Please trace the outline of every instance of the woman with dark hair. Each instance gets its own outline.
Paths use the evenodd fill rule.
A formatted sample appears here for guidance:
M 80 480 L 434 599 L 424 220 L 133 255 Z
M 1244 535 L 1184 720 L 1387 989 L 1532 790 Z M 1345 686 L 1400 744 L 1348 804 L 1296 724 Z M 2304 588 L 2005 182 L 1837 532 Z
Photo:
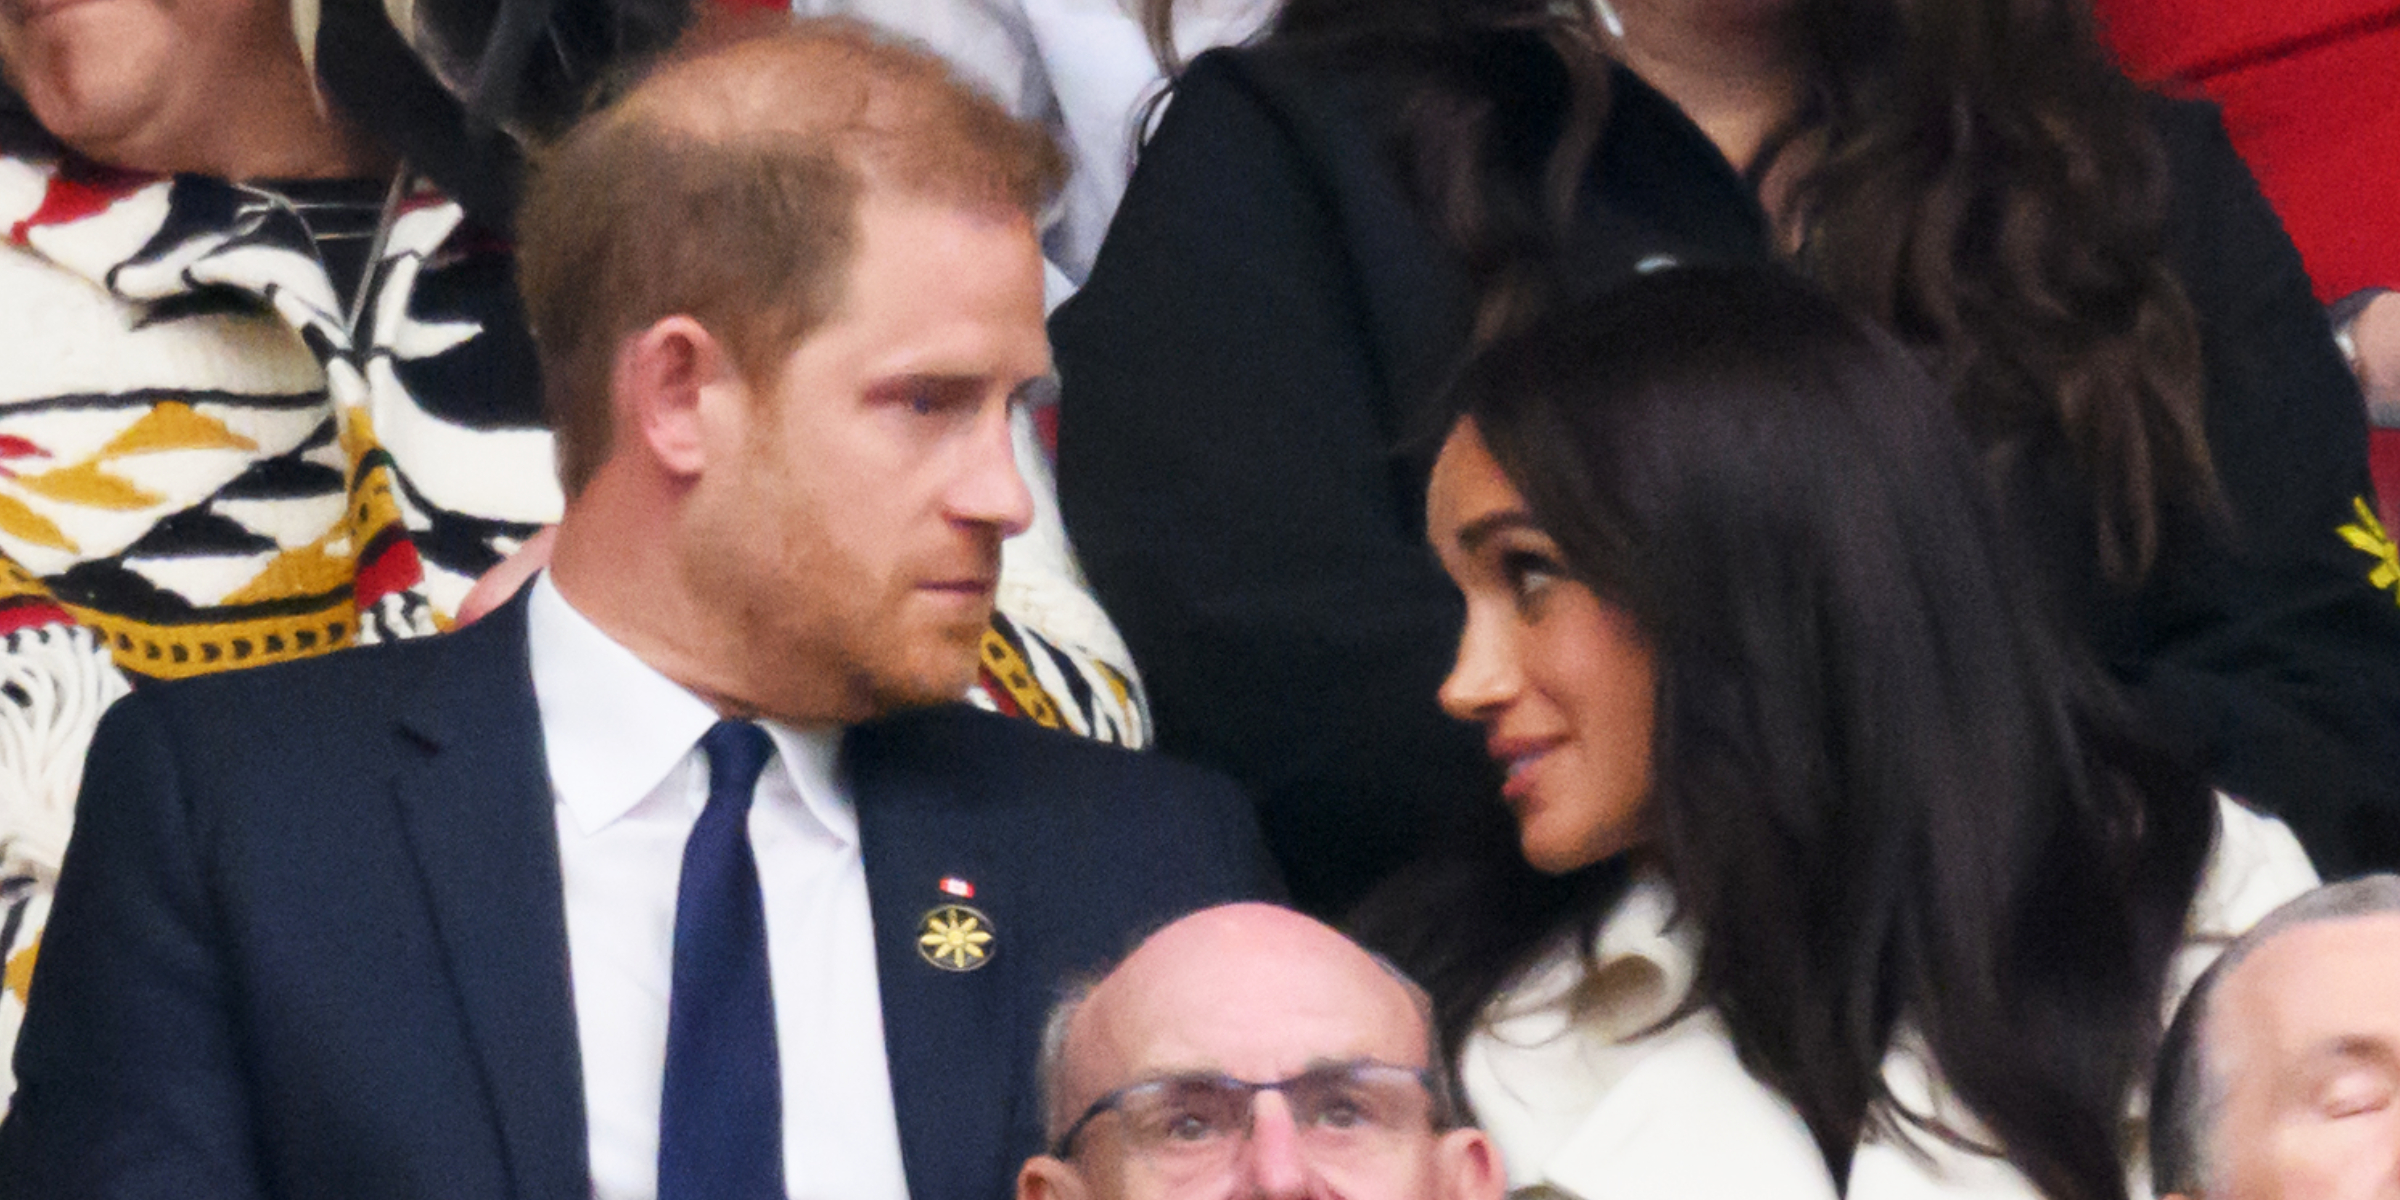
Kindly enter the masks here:
M 1934 383 L 1896 342 L 1771 269 L 1689 269 L 1646 275 L 1596 303 L 1570 304 L 1479 352 L 1458 385 L 1458 415 L 1430 475 L 1428 532 L 1467 609 L 1442 705 L 1483 730 L 1516 829 L 1424 887 L 1388 890 L 1362 915 L 1369 938 L 1428 983 L 1470 1096 L 1520 1186 L 1544 1184 L 1576 1196 L 2032 1194 L 2082 1200 L 2126 1196 L 2127 1099 L 2153 1048 L 2179 945 L 2239 928 L 2315 879 L 2284 826 L 2223 801 L 2128 722 L 2104 676 L 2026 578 L 1976 462 Z
M 2204 764 L 2209 780 L 2279 811 L 2331 869 L 2400 860 L 2400 578 L 2369 529 L 2362 409 L 2295 256 L 2206 106 L 2144 98 L 2106 60 L 2078 0 L 1292 0 L 1256 45 L 1200 56 L 1181 77 L 1086 286 L 1052 323 L 1061 376 L 1060 495 L 1082 559 L 1148 680 L 1164 747 L 1232 771 L 1264 797 L 1267 829 L 1302 901 L 1336 908 L 1414 850 L 1458 802 L 1486 787 L 1473 750 L 1427 703 L 1457 603 L 1415 545 L 1425 457 L 1395 449 L 1467 346 L 1644 259 L 1789 261 L 1933 362 L 2008 502 L 2045 554 L 2040 569 L 2108 669 L 2134 689 L 2142 718 Z

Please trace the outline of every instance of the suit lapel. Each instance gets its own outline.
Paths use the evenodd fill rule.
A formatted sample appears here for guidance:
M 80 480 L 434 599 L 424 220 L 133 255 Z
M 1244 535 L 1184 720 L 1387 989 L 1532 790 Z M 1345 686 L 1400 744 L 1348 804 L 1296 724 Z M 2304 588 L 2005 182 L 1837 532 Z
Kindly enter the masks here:
M 445 650 L 403 711 L 402 728 L 425 752 L 399 779 L 397 799 L 449 966 L 518 1194 L 527 1200 L 565 1200 L 590 1194 L 583 1093 L 567 953 L 560 865 L 540 727 L 527 667 L 525 603 L 523 595 L 476 625 L 444 638 Z
M 944 720 L 938 709 L 855 729 L 845 743 L 845 763 L 860 819 L 861 843 L 873 915 L 885 1044 L 909 1190 L 913 1196 L 971 1199 L 993 1195 L 994 1182 L 1009 1180 L 1027 1149 L 1010 1136 L 1032 1117 L 1016 1110 L 1030 1090 L 1021 1076 L 1032 1047 L 1016 1045 L 1024 1022 L 1017 1006 L 1047 1001 L 1027 993 L 1024 958 L 1010 951 L 1018 907 L 1000 868 L 1009 839 L 968 782 L 974 765 L 960 762 L 936 739 L 922 736 Z M 919 943 L 933 913 L 953 904 L 972 908 L 990 942 L 970 944 L 990 956 L 982 961 L 966 950 L 946 957 L 953 966 L 979 961 L 971 970 L 947 969 L 928 960 Z M 966 881 L 976 890 L 972 898 L 947 894 L 940 887 L 945 878 Z

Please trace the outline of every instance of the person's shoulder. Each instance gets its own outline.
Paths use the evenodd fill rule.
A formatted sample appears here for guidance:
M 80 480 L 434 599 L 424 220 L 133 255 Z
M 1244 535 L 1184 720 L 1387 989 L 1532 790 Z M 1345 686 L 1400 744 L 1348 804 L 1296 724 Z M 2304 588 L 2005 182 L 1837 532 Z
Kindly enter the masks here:
M 968 825 L 1005 838 L 1012 860 L 1041 864 L 1045 877 L 1061 882 L 1046 902 L 1072 925 L 1105 931 L 1118 918 L 1072 915 L 1094 897 L 1105 897 L 1135 924 L 1213 902 L 1279 895 L 1249 796 L 1228 777 L 1148 751 L 1127 750 L 960 703 L 902 713 L 850 729 L 842 753 L 865 821 L 879 809 L 886 828 L 922 827 L 921 816 L 931 812 L 954 834 Z M 913 808 L 919 817 L 898 820 L 893 803 Z M 1123 897 L 1143 896 L 1142 903 L 1123 908 Z
M 1239 794 L 1235 784 L 1221 774 L 1148 751 L 1134 751 L 961 703 L 910 710 L 852 729 L 847 746 L 849 754 L 884 760 L 906 759 L 968 773 L 986 780 L 1010 780 L 1017 791 L 1078 793 L 1095 781 L 1111 781 L 1138 787 L 1143 794 Z
M 2162 141 L 2171 161 L 2180 155 L 2193 152 L 2218 142 L 2228 142 L 2222 110 L 2216 102 L 2202 97 L 2178 95 L 2155 91 L 2143 91 L 2142 100 L 2147 118 Z
M 181 738 L 210 739 L 224 736 L 231 727 L 272 732 L 285 738 L 308 738 L 319 729 L 349 735 L 395 713 L 418 696 L 421 682 L 442 663 L 463 656 L 484 661 L 515 646 L 522 657 L 521 622 L 513 631 L 496 622 L 448 634 L 351 647 L 306 658 L 144 685 L 136 695 L 153 718 Z

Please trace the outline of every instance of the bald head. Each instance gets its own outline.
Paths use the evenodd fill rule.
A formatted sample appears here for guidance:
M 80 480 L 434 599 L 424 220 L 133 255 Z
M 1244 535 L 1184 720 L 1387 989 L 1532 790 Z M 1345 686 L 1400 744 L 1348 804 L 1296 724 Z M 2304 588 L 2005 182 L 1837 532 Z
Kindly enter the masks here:
M 1285 1078 L 1320 1062 L 1364 1057 L 1406 1066 L 1429 1066 L 1430 1031 L 1424 1007 L 1411 986 L 1342 934 L 1304 915 L 1269 904 L 1237 904 L 1206 910 L 1175 922 L 1147 940 L 1068 1012 L 1062 1029 L 1051 1113 L 1052 1137 L 1125 1074 L 1154 1075 L 1207 1069 L 1258 1081 Z
M 2151 1098 L 2151 1143 L 2154 1180 L 2159 1195 L 2206 1200 L 2400 1200 L 2400 876 L 2377 875 L 2326 885 L 2288 902 L 2234 941 L 2195 984 L 2165 1036 Z
M 1270 905 L 1237 904 L 1196 912 L 1153 935 L 1088 992 L 1067 1002 L 1053 1021 L 1047 1094 L 1054 1140 L 1097 1102 L 1130 1086 L 1173 1077 L 1223 1076 L 1259 1084 L 1288 1080 L 1329 1065 L 1368 1063 L 1418 1069 L 1435 1067 L 1429 1007 L 1420 989 L 1340 933 L 1299 913 Z M 1479 1130 L 1446 1130 L 1448 1105 L 1437 1096 L 1426 1101 L 1432 1118 L 1417 1136 L 1339 1192 L 1354 1197 L 1497 1197 L 1502 1181 L 1493 1151 Z M 1075 1164 L 1044 1157 L 1028 1165 L 1020 1181 L 1021 1198 L 1058 1194 L 1114 1196 L 1178 1194 L 1122 1154 L 1122 1139 L 1075 1151 Z M 1286 1144 L 1255 1128 L 1245 1157 L 1233 1169 L 1245 1172 L 1249 1195 L 1332 1195 L 1305 1152 L 1305 1138 Z M 1288 1104 L 1288 1098 L 1260 1096 L 1255 1105 Z M 1297 1147 L 1287 1161 L 1276 1154 Z
M 538 349 L 565 489 L 576 495 L 612 449 L 611 379 L 618 348 L 634 334 L 673 314 L 693 317 L 730 348 L 738 366 L 757 386 L 772 384 L 774 367 L 839 304 L 856 246 L 858 201 L 870 191 L 1032 222 L 1065 180 L 1065 160 L 1044 130 L 1014 119 L 927 52 L 893 42 L 859 22 L 827 18 L 754 28 L 744 37 L 687 45 L 540 153 L 519 221 L 519 281 Z

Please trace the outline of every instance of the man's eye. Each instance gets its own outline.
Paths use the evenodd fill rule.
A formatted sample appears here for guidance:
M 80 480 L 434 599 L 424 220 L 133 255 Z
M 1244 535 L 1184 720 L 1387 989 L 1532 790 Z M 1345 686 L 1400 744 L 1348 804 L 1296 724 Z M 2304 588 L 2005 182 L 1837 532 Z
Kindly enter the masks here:
M 1316 1127 L 1331 1129 L 1353 1129 L 1373 1123 L 1369 1108 L 1353 1096 L 1336 1096 L 1327 1099 L 1310 1114 L 1310 1124 Z
M 1195 1142 L 1207 1140 L 1217 1136 L 1222 1132 L 1219 1124 L 1208 1114 L 1195 1110 L 1186 1109 L 1168 1113 L 1164 1117 L 1160 1132 L 1167 1140 L 1181 1142 Z
M 2319 1096 L 2319 1110 L 2324 1116 L 2336 1119 L 2379 1112 L 2389 1107 L 2394 1098 L 2395 1081 L 2382 1075 L 2353 1072 L 2334 1079 Z

